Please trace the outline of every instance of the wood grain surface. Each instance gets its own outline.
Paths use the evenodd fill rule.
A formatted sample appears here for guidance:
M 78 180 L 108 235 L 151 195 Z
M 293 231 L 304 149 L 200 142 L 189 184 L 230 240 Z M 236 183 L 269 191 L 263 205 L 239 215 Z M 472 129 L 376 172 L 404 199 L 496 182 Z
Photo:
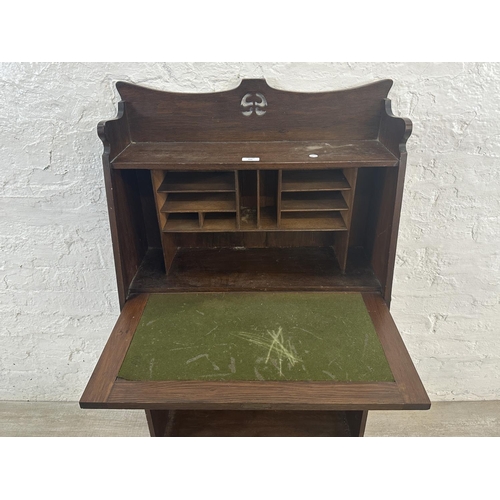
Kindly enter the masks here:
M 417 409 L 428 409 L 430 406 L 430 401 L 412 361 L 390 313 L 387 305 L 381 295 L 364 293 L 363 296 L 366 306 L 377 332 L 399 390 L 405 402 L 410 405 L 415 405 Z
M 95 368 L 80 401 L 81 408 L 98 408 L 108 397 L 113 385 L 116 381 L 117 375 L 142 315 L 149 296 L 148 294 L 141 294 L 127 301 L 122 311 Z
M 380 290 L 380 284 L 362 254 L 352 251 L 348 260 L 346 273 L 342 273 L 331 247 L 310 247 L 292 248 L 249 248 L 245 249 L 223 248 L 217 249 L 183 248 L 178 251 L 169 276 L 165 276 L 162 249 L 150 249 L 130 288 L 131 293 L 154 293 L 174 291 L 227 291 L 254 291 L 258 290 L 279 291 L 376 291 Z M 318 240 L 315 233 L 311 233 L 310 245 L 318 241 L 328 242 L 328 239 Z
M 171 142 L 157 142 L 133 143 L 111 162 L 114 169 L 135 169 L 204 170 L 211 168 L 246 169 L 257 166 L 261 169 L 269 168 L 308 169 L 331 167 L 394 166 L 398 164 L 398 159 L 377 140 L 365 140 L 354 142 L 344 143 L 336 141 L 324 142 L 308 142 L 302 141 L 253 143 L 249 142 L 187 142 L 183 143 Z M 259 162 L 247 162 L 241 159 L 245 157 L 259 157 Z M 319 156 L 313 159 L 308 156 L 313 151 Z
M 387 96 L 393 82 L 387 79 L 350 89 L 322 92 L 297 92 L 274 89 L 264 79 L 245 79 L 235 88 L 225 91 L 205 93 L 183 93 L 154 90 L 124 82 L 117 82 L 116 87 L 127 108 L 130 131 L 130 139 L 134 142 L 198 142 L 203 141 L 219 143 L 227 141 L 326 141 L 337 140 L 345 142 L 372 139 L 377 139 L 380 122 L 380 104 Z M 263 95 L 267 102 L 264 115 L 258 116 L 253 107 L 250 116 L 243 115 L 242 98 L 249 93 L 250 102 L 258 101 L 256 93 Z M 247 156 L 254 156 L 253 150 Z

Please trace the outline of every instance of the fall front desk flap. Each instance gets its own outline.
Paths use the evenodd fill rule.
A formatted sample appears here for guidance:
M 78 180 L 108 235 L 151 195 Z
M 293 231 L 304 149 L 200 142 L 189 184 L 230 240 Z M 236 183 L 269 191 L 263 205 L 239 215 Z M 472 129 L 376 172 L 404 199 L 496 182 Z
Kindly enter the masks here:
M 362 297 L 360 293 L 200 293 L 154 294 L 150 296 L 118 376 L 123 379 L 139 381 L 166 380 L 205 380 L 209 381 L 260 380 L 328 381 L 351 382 L 393 381 L 394 379 Z

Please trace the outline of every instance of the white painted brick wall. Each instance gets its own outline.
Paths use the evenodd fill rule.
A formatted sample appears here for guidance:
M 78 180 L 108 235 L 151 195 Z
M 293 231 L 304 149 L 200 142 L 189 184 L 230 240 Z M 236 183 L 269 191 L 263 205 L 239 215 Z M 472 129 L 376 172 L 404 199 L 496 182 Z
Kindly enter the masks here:
M 98 121 L 115 117 L 117 97 L 112 82 L 121 80 L 172 91 L 204 92 L 234 88 L 243 77 L 266 78 L 271 85 L 285 90 L 314 91 L 341 89 L 388 77 L 396 81 L 390 94 L 395 114 L 411 118 L 415 128 L 408 144 L 409 157 L 396 268 L 392 312 L 432 400 L 500 399 L 499 281 L 500 277 L 500 64 L 458 63 L 274 63 L 150 64 L 142 63 L 20 64 L 0 64 L 0 164 L 1 168 L 0 269 L 0 400 L 78 400 L 119 312 L 101 162 L 102 145 L 95 132 Z

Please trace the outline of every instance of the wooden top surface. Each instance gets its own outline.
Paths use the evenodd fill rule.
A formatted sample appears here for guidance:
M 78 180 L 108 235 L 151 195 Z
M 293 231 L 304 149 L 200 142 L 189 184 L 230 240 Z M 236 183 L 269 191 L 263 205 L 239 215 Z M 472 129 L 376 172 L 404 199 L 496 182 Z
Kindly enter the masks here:
M 340 141 L 318 142 L 307 141 L 245 142 L 154 142 L 132 143 L 112 161 L 113 168 L 158 169 L 213 168 L 227 167 L 233 169 L 274 168 L 285 165 L 287 169 L 337 167 L 398 166 L 398 159 L 376 140 L 364 140 L 344 142 Z M 258 158 L 258 161 L 248 161 L 243 158 Z M 311 153 L 318 157 L 310 157 Z
M 364 303 L 391 370 L 393 381 L 352 382 L 322 381 L 263 381 L 246 380 L 224 381 L 176 380 L 130 381 L 117 378 L 118 374 L 142 316 L 150 294 L 141 294 L 127 301 L 83 395 L 79 406 L 86 408 L 204 409 L 287 409 L 291 410 L 404 409 L 426 409 L 430 407 L 430 402 L 384 301 L 379 294 L 362 294 Z M 266 292 L 261 292 L 264 300 Z

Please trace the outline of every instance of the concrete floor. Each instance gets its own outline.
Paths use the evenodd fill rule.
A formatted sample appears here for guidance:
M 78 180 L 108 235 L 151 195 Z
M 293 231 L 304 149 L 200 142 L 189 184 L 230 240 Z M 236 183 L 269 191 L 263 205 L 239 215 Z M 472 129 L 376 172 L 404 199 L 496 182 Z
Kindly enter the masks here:
M 80 436 L 89 437 L 110 437 L 114 436 L 127 437 L 145 437 L 149 435 L 144 410 L 82 410 L 75 402 L 16 402 L 6 401 L 0 403 L 0 437 L 33 437 L 40 436 L 53 437 L 57 436 L 74 437 Z M 483 402 L 435 402 L 429 411 L 370 411 L 365 436 L 430 436 L 475 436 L 496 437 L 500 436 L 500 401 L 487 401 Z

